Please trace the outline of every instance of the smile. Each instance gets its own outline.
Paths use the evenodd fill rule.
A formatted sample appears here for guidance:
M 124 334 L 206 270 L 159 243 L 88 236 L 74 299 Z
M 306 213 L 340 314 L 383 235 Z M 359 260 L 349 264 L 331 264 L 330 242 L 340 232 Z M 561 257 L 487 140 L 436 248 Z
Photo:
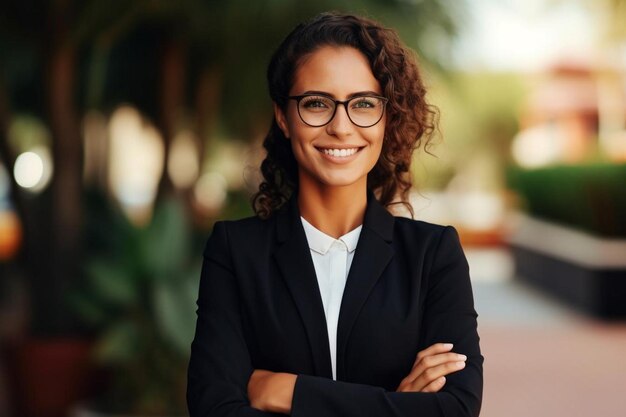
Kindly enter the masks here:
M 328 148 L 318 148 L 319 151 L 327 155 L 332 156 L 337 158 L 341 158 L 348 157 L 353 155 L 361 149 L 361 148 L 336 149 Z

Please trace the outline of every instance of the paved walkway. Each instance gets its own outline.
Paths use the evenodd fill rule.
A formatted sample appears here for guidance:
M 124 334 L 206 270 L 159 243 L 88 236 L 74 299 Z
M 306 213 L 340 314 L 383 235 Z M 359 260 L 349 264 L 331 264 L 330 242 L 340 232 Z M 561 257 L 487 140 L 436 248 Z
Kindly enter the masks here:
M 626 321 L 619 323 L 606 323 L 582 316 L 539 292 L 511 278 L 511 264 L 505 251 L 475 251 L 467 251 L 472 273 L 482 350 L 485 357 L 485 385 L 481 417 L 621 417 L 626 416 Z

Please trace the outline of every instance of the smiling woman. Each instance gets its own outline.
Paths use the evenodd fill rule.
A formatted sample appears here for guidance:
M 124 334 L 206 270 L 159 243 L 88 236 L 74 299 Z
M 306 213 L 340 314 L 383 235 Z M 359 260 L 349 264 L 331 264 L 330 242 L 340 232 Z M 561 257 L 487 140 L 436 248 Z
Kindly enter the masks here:
M 296 27 L 275 52 L 268 69 L 269 89 L 274 105 L 274 121 L 264 143 L 267 153 L 261 168 L 264 179 L 253 201 L 257 216 L 241 220 L 217 223 L 206 245 L 198 301 L 196 334 L 191 349 L 187 394 L 190 416 L 269 416 L 278 413 L 301 417 L 478 416 L 482 395 L 482 358 L 467 264 L 455 229 L 393 216 L 387 209 L 399 202 L 411 209 L 406 196 L 412 184 L 409 169 L 413 152 L 422 142 L 427 143 L 436 123 L 436 112 L 425 100 L 426 91 L 412 53 L 401 44 L 396 33 L 366 18 L 326 13 Z

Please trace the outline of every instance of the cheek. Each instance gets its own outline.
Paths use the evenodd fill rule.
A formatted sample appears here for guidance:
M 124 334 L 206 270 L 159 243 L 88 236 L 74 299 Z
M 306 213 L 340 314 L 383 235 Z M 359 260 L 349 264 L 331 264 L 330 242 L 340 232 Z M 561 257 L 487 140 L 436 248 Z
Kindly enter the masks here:
M 310 144 L 310 143 L 318 133 L 315 129 L 299 126 L 296 124 L 289 127 L 291 135 L 290 140 L 292 151 L 299 165 L 306 165 L 311 159 L 310 153 L 314 150 Z
M 385 130 L 384 126 L 381 126 L 375 133 L 372 137 L 372 147 L 376 150 L 378 155 L 377 159 L 380 154 L 385 139 Z
M 296 135 L 298 135 L 299 121 L 299 117 L 297 113 L 292 107 L 293 106 L 288 106 L 283 114 L 282 123 L 279 123 L 279 127 L 280 127 L 285 137 L 290 140 Z
M 376 165 L 380 159 L 382 152 L 385 131 L 384 128 L 376 132 L 376 136 L 372 136 L 371 145 L 372 153 L 371 151 L 371 156 L 368 162 L 369 167 L 368 168 L 368 172 L 372 170 Z

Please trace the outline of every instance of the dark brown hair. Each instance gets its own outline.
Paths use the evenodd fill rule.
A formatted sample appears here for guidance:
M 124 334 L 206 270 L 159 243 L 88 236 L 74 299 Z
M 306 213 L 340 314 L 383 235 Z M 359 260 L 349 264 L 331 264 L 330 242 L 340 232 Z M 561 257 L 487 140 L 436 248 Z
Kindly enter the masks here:
M 437 125 L 438 110 L 425 101 L 426 89 L 412 51 L 403 45 L 395 31 L 388 29 L 369 19 L 357 16 L 332 13 L 322 13 L 308 22 L 298 25 L 283 41 L 272 56 L 267 72 L 269 91 L 272 100 L 285 111 L 287 104 L 287 97 L 294 80 L 294 75 L 302 59 L 324 46 L 348 46 L 359 50 L 368 59 L 373 74 L 380 84 L 384 95 L 387 99 L 385 136 L 380 157 L 373 169 L 368 173 L 367 188 L 374 192 L 381 204 L 388 208 L 393 204 L 404 204 L 413 216 L 413 211 L 407 197 L 412 184 L 410 169 L 413 151 L 423 143 L 427 146 Z M 298 188 L 298 166 L 289 142 L 274 119 L 263 144 L 267 154 L 261 165 L 263 180 L 253 198 L 253 207 L 257 215 L 265 219 L 283 205 Z

